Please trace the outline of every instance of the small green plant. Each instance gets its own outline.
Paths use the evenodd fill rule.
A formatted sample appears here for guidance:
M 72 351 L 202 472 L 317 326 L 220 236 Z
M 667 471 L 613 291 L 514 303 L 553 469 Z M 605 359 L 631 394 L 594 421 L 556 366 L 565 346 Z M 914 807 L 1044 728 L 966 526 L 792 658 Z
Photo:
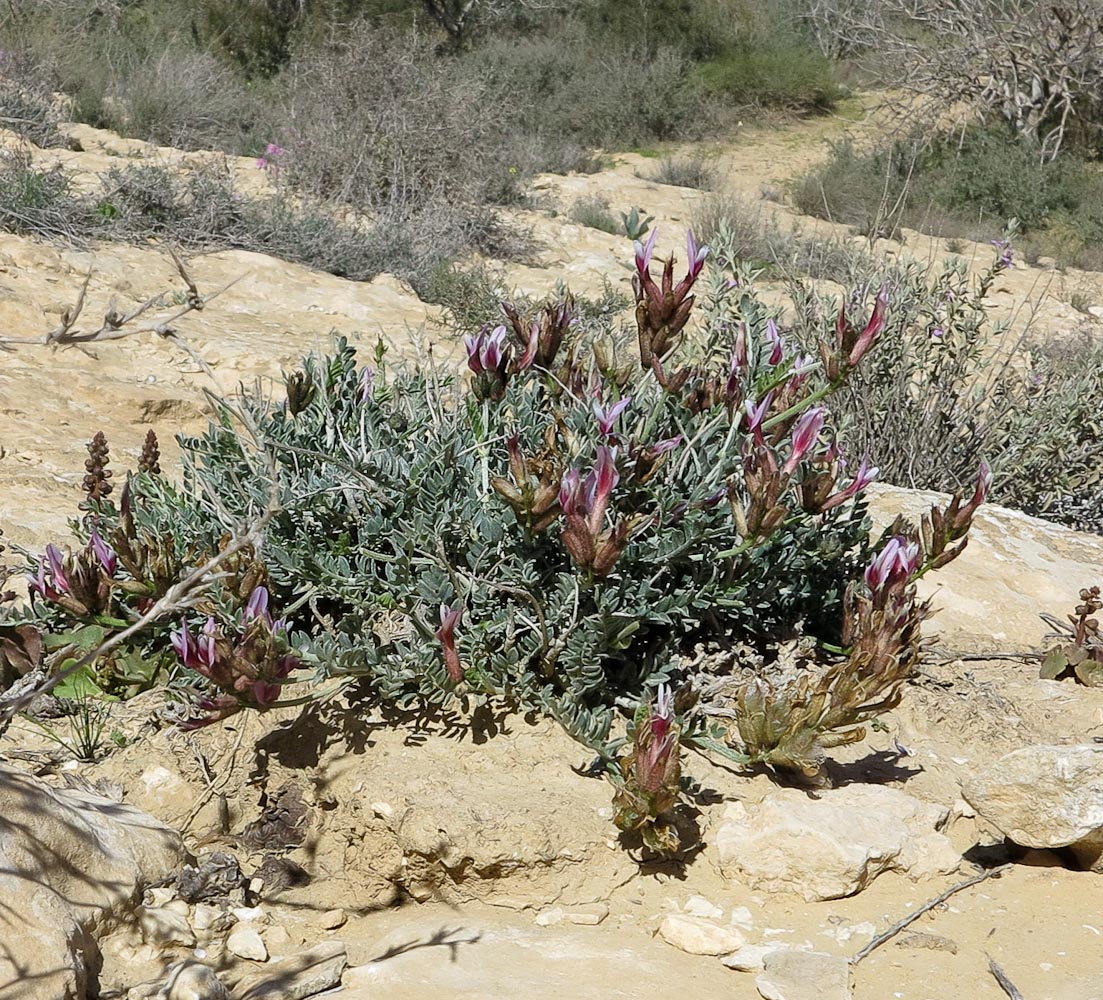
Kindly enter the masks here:
M 691 156 L 668 156 L 661 159 L 656 169 L 648 176 L 649 180 L 666 185 L 706 190 L 716 187 L 718 180 L 716 169 L 701 154 Z
M 1063 640 L 1060 644 L 1049 650 L 1042 663 L 1039 677 L 1050 680 L 1073 679 L 1088 687 L 1103 687 L 1103 639 L 1098 618 L 1094 617 L 1103 607 L 1100 586 L 1080 589 L 1080 602 L 1065 622 L 1050 614 L 1042 613 L 1041 618 L 1055 630 L 1045 637 Z
M 610 234 L 617 234 L 620 229 L 610 212 L 607 199 L 595 195 L 576 200 L 571 209 L 570 214 L 571 221 L 577 224 L 600 230 Z
M 654 221 L 654 217 L 649 215 L 644 219 L 639 207 L 632 207 L 629 213 L 621 213 L 624 230 L 629 239 L 636 241 L 642 240 L 649 230 L 650 224 Z

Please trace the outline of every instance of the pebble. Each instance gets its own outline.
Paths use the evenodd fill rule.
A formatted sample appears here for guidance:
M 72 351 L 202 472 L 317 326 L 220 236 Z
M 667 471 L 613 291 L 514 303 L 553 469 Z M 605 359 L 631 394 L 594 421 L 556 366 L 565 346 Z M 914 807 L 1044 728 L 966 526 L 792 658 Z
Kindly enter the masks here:
M 766 956 L 776 949 L 776 946 L 762 945 L 745 945 L 737 951 L 722 958 L 721 962 L 725 967 L 744 972 L 764 972 L 764 961 Z
M 207 904 L 200 903 L 195 905 L 191 918 L 193 927 L 198 931 L 205 931 L 211 929 L 225 918 L 233 919 L 220 908 Z
M 689 898 L 683 907 L 683 911 L 687 914 L 709 919 L 718 920 L 725 914 L 723 909 L 701 896 L 696 895 Z
M 334 930 L 343 926 L 347 921 L 348 917 L 346 911 L 342 909 L 332 909 L 322 914 L 319 920 L 319 924 L 323 929 Z

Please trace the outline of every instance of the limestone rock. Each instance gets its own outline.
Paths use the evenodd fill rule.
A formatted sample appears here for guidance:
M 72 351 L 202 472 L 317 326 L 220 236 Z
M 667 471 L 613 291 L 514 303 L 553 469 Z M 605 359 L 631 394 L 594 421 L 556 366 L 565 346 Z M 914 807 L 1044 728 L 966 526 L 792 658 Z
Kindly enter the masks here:
M 196 961 L 186 961 L 180 963 L 171 970 L 163 990 L 160 995 L 165 1000 L 228 1000 L 229 995 L 224 985 L 211 968 Z
M 771 950 L 764 958 L 764 972 L 755 979 L 756 987 L 764 1000 L 851 1000 L 852 995 L 849 980 L 849 965 L 846 957 L 786 948 Z
M 243 979 L 234 990 L 234 1000 L 301 1000 L 338 985 L 347 965 L 346 945 L 339 941 L 328 941 L 301 953 L 270 964 L 263 972 Z
M 337 908 L 324 912 L 319 919 L 319 924 L 323 929 L 334 930 L 339 928 L 347 922 L 348 916 L 344 909 Z
M 795 891 L 809 901 L 841 898 L 862 890 L 880 873 L 890 870 L 921 878 L 954 871 L 961 859 L 946 837 L 935 830 L 946 820 L 947 811 L 922 802 L 897 789 L 868 785 L 852 785 L 825 792 L 816 800 L 795 789 L 777 789 L 750 810 L 740 801 L 729 805 L 715 839 L 723 874 L 745 881 L 757 889 Z
M 1099 869 L 1103 840 L 1103 746 L 1088 744 L 1063 746 L 1029 746 L 1007 754 L 963 784 L 962 795 L 982 818 L 997 828 L 1009 840 L 1024 847 L 1043 848 L 1071 847 L 1086 865 Z
M 684 914 L 670 914 L 663 919 L 658 932 L 666 942 L 690 954 L 716 956 L 728 954 L 741 948 L 747 943 L 742 934 L 735 928 L 721 926 L 705 918 Z
M 178 945 L 191 948 L 197 941 L 186 916 L 173 909 L 166 907 L 143 907 L 138 916 L 138 920 L 144 941 L 149 944 L 168 946 Z
M 227 937 L 226 944 L 228 950 L 237 957 L 249 960 L 263 962 L 268 959 L 268 951 L 263 939 L 255 927 L 248 925 L 236 925 Z
M 11 919 L 4 920 L 0 953 L 0 999 L 59 1000 L 84 996 L 87 980 L 86 955 L 94 934 L 108 926 L 122 906 L 138 899 L 144 884 L 166 878 L 186 857 L 179 835 L 137 809 L 83 791 L 55 789 L 23 771 L 0 764 L 0 896 Z

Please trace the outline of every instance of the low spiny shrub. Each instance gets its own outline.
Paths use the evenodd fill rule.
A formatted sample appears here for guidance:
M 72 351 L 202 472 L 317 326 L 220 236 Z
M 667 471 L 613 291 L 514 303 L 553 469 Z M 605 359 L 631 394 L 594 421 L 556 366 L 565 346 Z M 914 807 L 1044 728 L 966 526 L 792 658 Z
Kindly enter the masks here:
M 87 547 L 73 555 L 52 546 L 33 569 L 35 600 L 23 622 L 55 632 L 127 621 L 187 566 L 226 543 L 231 528 L 272 514 L 259 549 L 237 555 L 222 586 L 181 623 L 153 625 L 139 643 L 147 659 L 172 648 L 207 683 L 193 725 L 269 705 L 309 667 L 326 677 L 356 678 L 360 696 L 416 712 L 500 704 L 545 713 L 596 754 L 615 788 L 616 823 L 628 835 L 665 854 L 684 846 L 677 819 L 682 743 L 822 782 L 825 748 L 861 738 L 861 724 L 896 704 L 923 651 L 919 628 L 930 609 L 916 595 L 914 579 L 956 557 L 987 487 L 987 470 L 967 504 L 960 495 L 913 526 L 899 521 L 872 542 L 861 493 L 876 473 L 866 463 L 846 469 L 826 401 L 876 352 L 890 309 L 884 290 L 865 320 L 824 319 L 813 355 L 793 350 L 745 271 L 716 268 L 703 277 L 706 252 L 689 235 L 687 271 L 676 275 L 673 255 L 652 275 L 657 232 L 636 244 L 636 351 L 579 336 L 569 295 L 533 313 L 503 302 L 504 322 L 466 338 L 470 386 L 439 370 L 389 366 L 382 343 L 366 361 L 346 341 L 287 375 L 282 398 L 250 394 L 222 405 L 204 436 L 183 439 L 184 473 L 179 487 L 145 467 L 114 495 L 104 492 L 104 443 L 96 443 L 84 525 Z M 694 650 L 723 651 L 719 665 L 702 668 Z M 725 728 L 705 709 L 718 702 L 735 721 Z

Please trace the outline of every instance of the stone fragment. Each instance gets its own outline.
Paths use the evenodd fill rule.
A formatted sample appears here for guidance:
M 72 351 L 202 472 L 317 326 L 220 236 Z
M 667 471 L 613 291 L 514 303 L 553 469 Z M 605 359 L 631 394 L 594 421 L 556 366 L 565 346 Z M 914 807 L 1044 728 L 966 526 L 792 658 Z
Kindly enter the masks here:
M 339 941 L 327 941 L 299 954 L 271 963 L 263 972 L 248 976 L 236 986 L 233 1000 L 302 1000 L 338 985 L 347 964 L 346 945 Z
M 770 951 L 764 958 L 764 970 L 755 980 L 756 987 L 764 1000 L 852 1000 L 849 978 L 850 967 L 845 957 L 816 952 L 779 948 Z
M 947 810 L 923 802 L 897 789 L 870 785 L 851 785 L 823 792 L 817 800 L 796 789 L 777 789 L 750 810 L 741 802 L 729 804 L 715 839 L 722 872 L 728 877 L 745 881 L 757 889 L 794 891 L 809 901 L 842 898 L 862 890 L 881 872 L 893 870 L 916 879 L 954 872 L 961 860 L 948 839 L 936 830 L 947 818 Z
M 752 928 L 754 923 L 753 916 L 749 908 L 745 906 L 740 906 L 732 909 L 729 918 L 730 923 L 743 929 L 748 930 Z
M 726 967 L 737 971 L 748 972 L 764 972 L 764 962 L 767 955 L 780 946 L 774 945 L 752 945 L 748 944 L 721 959 L 722 964 Z
M 146 890 L 145 897 L 145 905 L 149 907 L 163 907 L 171 901 L 176 898 L 175 889 L 168 887 L 157 887 Z
M 735 928 L 721 926 L 705 918 L 683 914 L 670 914 L 663 919 L 658 931 L 659 935 L 668 943 L 690 954 L 716 956 L 728 954 L 742 948 L 746 943 L 744 936 Z
M 195 935 L 186 917 L 175 910 L 164 907 L 143 907 L 138 914 L 138 923 L 145 943 L 166 946 L 178 945 L 185 947 L 193 947 L 196 942 Z
M 724 910 L 703 897 L 699 896 L 691 896 L 683 907 L 683 911 L 687 914 L 720 921 L 724 914 Z
M 609 908 L 607 904 L 601 902 L 590 904 L 581 904 L 565 908 L 564 917 L 567 922 L 577 925 L 592 926 L 602 923 L 609 913 Z
M 343 926 L 347 921 L 348 917 L 346 911 L 342 909 L 333 909 L 323 913 L 319 919 L 319 924 L 323 929 L 334 930 Z
M 1070 847 L 1081 863 L 1098 871 L 1103 868 L 1103 746 L 1087 744 L 1060 746 L 1028 746 L 1005 755 L 963 783 L 962 795 L 984 820 L 994 826 L 1009 840 L 1023 847 L 1040 848 Z
M 210 967 L 194 961 L 184 961 L 173 967 L 170 972 L 160 996 L 167 1000 L 228 1000 L 228 990 Z
M 240 958 L 262 962 L 268 960 L 268 953 L 267 948 L 258 930 L 249 924 L 237 924 L 227 937 L 226 946 L 231 953 Z
M 286 955 L 291 949 L 291 935 L 283 925 L 274 925 L 263 929 L 262 938 L 270 955 Z
M 220 907 L 199 903 L 194 906 L 191 916 L 192 925 L 196 931 L 219 930 L 227 929 L 235 922 L 235 918 Z

